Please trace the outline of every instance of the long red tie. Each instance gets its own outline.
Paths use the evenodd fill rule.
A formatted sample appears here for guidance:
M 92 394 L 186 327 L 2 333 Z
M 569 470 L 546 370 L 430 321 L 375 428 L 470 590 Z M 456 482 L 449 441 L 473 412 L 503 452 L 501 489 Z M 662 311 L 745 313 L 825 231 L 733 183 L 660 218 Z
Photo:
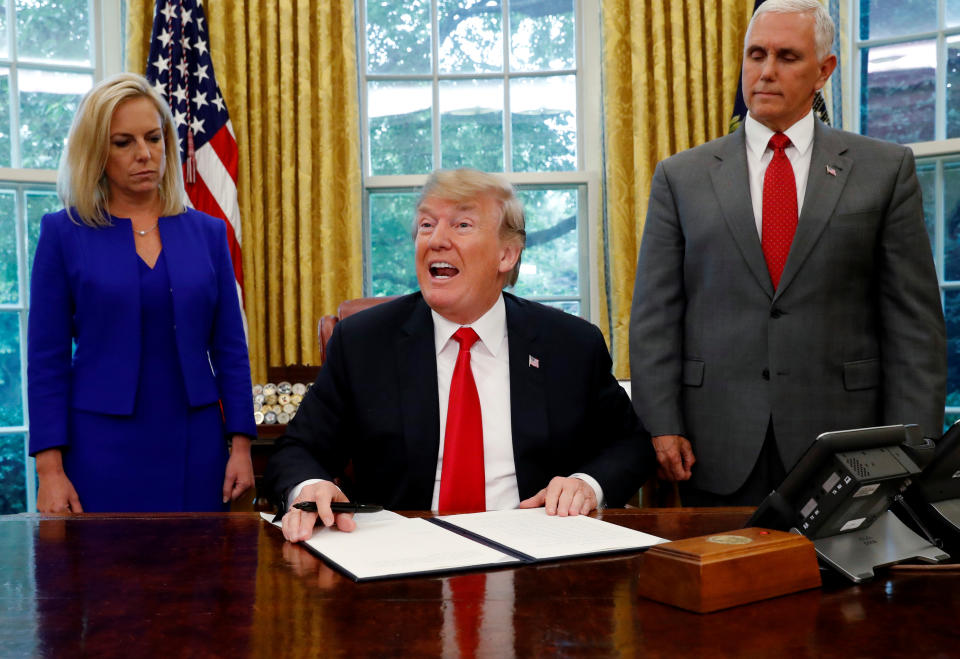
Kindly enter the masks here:
M 482 423 L 480 402 L 470 363 L 470 348 L 480 338 L 472 328 L 462 327 L 454 333 L 453 337 L 460 345 L 451 383 L 445 433 L 443 459 L 438 507 L 440 512 L 470 512 L 486 510 Z
M 785 148 L 791 144 L 790 139 L 782 133 L 777 132 L 770 138 L 769 147 L 775 151 L 765 173 L 763 186 L 761 243 L 771 280 L 776 290 L 796 231 L 798 216 L 796 182 L 791 164 L 785 153 Z

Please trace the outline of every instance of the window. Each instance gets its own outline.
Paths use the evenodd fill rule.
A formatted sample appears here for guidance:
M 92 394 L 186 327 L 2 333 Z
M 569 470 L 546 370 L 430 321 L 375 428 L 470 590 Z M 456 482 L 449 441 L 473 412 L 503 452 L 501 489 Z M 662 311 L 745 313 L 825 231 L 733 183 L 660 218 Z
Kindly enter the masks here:
M 32 462 L 27 460 L 26 347 L 29 277 L 42 215 L 60 207 L 54 188 L 59 157 L 79 100 L 97 79 L 119 70 L 122 53 L 120 0 L 6 0 L 0 3 L 0 514 L 34 509 L 35 483 Z
M 389 0 L 358 0 L 358 24 L 363 26 L 359 47 L 364 154 L 365 293 L 384 296 L 417 290 L 411 233 L 414 205 L 427 175 L 435 168 L 471 167 L 504 174 L 517 188 L 527 215 L 527 244 L 515 293 L 585 316 L 590 316 L 590 227 L 596 224 L 600 164 L 599 7 L 596 0 L 412 0 L 400 3 Z
M 946 422 L 950 423 L 960 417 L 960 0 L 859 0 L 851 30 L 854 55 L 852 69 L 857 107 L 855 129 L 866 135 L 910 145 L 917 157 L 917 167 L 923 193 L 925 218 L 939 276 L 948 335 L 948 376 Z

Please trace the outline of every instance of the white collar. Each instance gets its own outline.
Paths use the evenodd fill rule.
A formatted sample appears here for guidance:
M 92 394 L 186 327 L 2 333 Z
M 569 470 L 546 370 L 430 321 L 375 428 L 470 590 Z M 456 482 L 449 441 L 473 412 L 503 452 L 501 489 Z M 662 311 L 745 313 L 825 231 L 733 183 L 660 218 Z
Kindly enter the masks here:
M 771 137 L 775 132 L 755 119 L 748 113 L 744 124 L 747 149 L 753 153 L 757 159 L 761 158 L 766 150 Z M 812 144 L 815 127 L 815 120 L 811 109 L 805 116 L 791 126 L 784 132 L 790 140 L 793 147 L 797 149 L 800 155 L 804 155 Z
M 506 333 L 505 303 L 501 292 L 495 304 L 477 320 L 465 326 L 472 327 L 479 337 L 482 343 L 492 355 L 496 357 Z M 434 326 L 435 348 L 437 355 L 441 352 L 453 335 L 462 325 L 450 321 L 431 309 Z

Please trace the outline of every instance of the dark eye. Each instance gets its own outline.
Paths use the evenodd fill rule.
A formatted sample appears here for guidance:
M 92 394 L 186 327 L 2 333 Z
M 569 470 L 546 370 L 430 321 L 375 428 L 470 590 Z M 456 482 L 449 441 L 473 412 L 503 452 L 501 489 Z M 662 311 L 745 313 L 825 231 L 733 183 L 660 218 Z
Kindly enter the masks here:
M 160 135 L 156 135 L 148 138 L 151 142 L 157 143 L 162 141 L 162 137 Z
M 113 142 L 114 146 L 119 147 L 124 147 L 126 146 L 131 142 L 127 139 L 119 139 L 121 140 L 116 140 Z

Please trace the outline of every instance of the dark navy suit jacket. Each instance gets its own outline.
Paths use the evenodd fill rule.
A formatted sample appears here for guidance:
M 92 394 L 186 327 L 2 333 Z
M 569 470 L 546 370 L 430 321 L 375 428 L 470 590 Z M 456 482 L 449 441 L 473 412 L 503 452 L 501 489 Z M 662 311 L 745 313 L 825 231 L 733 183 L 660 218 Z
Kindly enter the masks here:
M 283 510 L 287 491 L 308 478 L 332 479 L 341 476 L 350 460 L 353 464 L 353 489 L 346 492 L 352 499 L 380 503 L 394 510 L 429 510 L 435 481 L 440 438 L 437 370 L 432 315 L 420 292 L 381 304 L 337 323 L 328 346 L 328 357 L 266 469 L 265 481 L 272 500 Z M 628 397 L 611 373 L 611 360 L 600 331 L 583 319 L 504 293 L 508 336 L 512 437 L 520 500 L 533 496 L 554 477 L 583 471 L 598 480 L 609 506 L 622 506 L 652 473 L 656 463 L 650 441 L 634 412 Z
M 31 422 L 30 454 L 69 443 L 67 422 L 69 407 L 103 414 L 122 415 L 133 413 L 139 371 L 141 344 L 141 313 L 137 256 L 130 219 L 113 217 L 111 227 L 95 228 L 73 222 L 64 210 L 43 216 L 32 274 L 28 342 L 28 391 Z M 228 434 L 240 433 L 255 436 L 247 349 L 224 221 L 188 208 L 184 214 L 160 218 L 158 227 L 169 272 L 179 358 L 189 404 L 196 407 L 221 401 Z

